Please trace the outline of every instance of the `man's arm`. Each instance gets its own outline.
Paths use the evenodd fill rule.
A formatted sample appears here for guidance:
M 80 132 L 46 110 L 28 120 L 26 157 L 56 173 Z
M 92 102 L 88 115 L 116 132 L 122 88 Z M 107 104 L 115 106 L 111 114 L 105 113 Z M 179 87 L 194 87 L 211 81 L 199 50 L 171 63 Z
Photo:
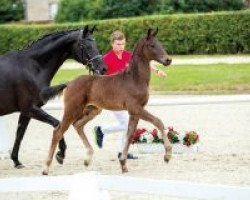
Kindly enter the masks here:
M 156 67 L 157 62 L 153 61 L 150 62 L 150 67 L 151 71 L 155 72 L 158 77 L 166 78 L 164 77 L 166 77 L 166 73 L 165 72 L 161 70 Z

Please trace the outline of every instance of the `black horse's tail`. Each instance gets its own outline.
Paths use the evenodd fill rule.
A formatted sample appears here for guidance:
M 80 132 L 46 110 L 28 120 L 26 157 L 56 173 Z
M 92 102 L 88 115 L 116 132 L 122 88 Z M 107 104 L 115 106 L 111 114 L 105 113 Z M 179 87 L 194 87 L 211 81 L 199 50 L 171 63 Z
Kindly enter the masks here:
M 46 87 L 41 90 L 40 95 L 40 99 L 44 102 L 42 103 L 46 103 L 49 100 L 57 96 L 58 95 L 59 95 L 64 91 L 62 90 L 68 86 L 65 84 L 61 84 L 59 85 L 58 85 L 50 87 Z

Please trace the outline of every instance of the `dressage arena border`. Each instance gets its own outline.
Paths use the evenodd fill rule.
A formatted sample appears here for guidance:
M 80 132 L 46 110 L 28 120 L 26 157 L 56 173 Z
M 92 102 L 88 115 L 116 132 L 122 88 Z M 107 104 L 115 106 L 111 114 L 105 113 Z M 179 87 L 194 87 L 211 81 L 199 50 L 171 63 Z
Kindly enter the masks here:
M 100 175 L 95 172 L 87 172 L 80 174 L 63 176 L 45 177 L 44 176 L 38 177 L 8 178 L 0 179 L 0 193 L 17 192 L 27 192 L 50 191 L 59 191 L 64 190 L 69 191 L 69 200 L 91 199 L 94 200 L 106 200 L 110 199 L 107 190 L 126 192 L 130 192 L 145 193 L 153 195 L 161 195 L 180 198 L 188 198 L 228 200 L 240 199 L 243 200 L 249 200 L 250 192 L 250 187 L 227 186 L 223 185 L 202 184 L 187 182 L 168 180 L 157 180 L 142 178 L 138 178 L 126 176 L 120 176 Z
M 149 99 L 147 106 L 168 106 L 189 105 L 196 105 L 217 104 L 222 104 L 243 103 L 249 103 L 250 101 L 250 95 L 220 95 L 216 96 L 186 96 L 182 98 L 181 96 L 174 97 L 158 98 L 154 97 Z M 59 110 L 63 109 L 63 103 L 49 103 L 43 107 L 44 109 L 49 110 Z

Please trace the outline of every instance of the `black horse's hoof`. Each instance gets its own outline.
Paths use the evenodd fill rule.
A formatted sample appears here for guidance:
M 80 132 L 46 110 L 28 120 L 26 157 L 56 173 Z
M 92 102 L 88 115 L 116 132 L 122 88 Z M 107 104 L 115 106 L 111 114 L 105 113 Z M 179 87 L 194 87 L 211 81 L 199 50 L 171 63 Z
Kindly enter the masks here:
M 56 154 L 56 159 L 58 163 L 62 165 L 64 160 L 64 155 L 63 157 L 60 151 Z
M 17 169 L 21 169 L 25 167 L 23 164 L 19 163 L 20 164 L 16 164 L 15 167 Z

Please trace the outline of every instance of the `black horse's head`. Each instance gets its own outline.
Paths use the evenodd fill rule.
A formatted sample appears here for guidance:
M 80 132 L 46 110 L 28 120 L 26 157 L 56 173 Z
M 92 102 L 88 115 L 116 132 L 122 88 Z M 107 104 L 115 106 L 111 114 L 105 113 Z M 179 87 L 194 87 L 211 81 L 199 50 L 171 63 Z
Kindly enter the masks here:
M 93 72 L 95 74 L 105 74 L 106 72 L 107 67 L 103 62 L 102 57 L 99 53 L 95 40 L 92 35 L 95 29 L 95 25 L 92 29 L 89 29 L 88 25 L 82 30 L 80 30 L 78 41 L 74 46 L 74 50 L 73 55 L 77 61 L 78 61 L 87 66 L 89 70 Z

